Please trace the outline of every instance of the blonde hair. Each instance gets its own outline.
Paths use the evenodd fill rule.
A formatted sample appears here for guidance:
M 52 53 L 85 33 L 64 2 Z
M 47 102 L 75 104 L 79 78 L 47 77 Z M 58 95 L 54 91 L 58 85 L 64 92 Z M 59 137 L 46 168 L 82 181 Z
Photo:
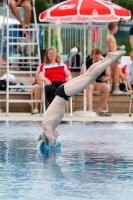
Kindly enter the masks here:
M 49 64 L 50 62 L 49 58 L 48 57 L 48 53 L 50 50 L 54 50 L 56 52 L 56 48 L 54 47 L 49 47 L 51 48 L 47 48 L 49 49 L 47 50 L 45 55 L 44 58 L 44 62 L 45 64 Z M 57 52 L 56 55 L 56 59 L 54 60 L 58 63 L 60 63 L 61 59 L 59 55 L 58 54 Z

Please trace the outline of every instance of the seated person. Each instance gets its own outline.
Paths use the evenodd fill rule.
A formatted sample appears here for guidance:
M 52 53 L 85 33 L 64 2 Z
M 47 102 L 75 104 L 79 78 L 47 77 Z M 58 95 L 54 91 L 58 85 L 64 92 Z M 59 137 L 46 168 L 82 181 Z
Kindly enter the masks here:
M 129 89 L 129 90 L 133 92 L 133 52 L 132 50 L 130 53 L 130 58 L 132 62 L 132 63 L 128 64 L 125 71 L 125 75 L 127 83 L 127 85 Z
M 127 82 L 125 74 L 125 72 L 127 65 L 122 66 L 124 67 L 119 68 L 119 89 L 124 92 L 127 92 Z
M 10 0 L 9 2 L 9 6 L 13 14 L 17 19 L 20 23 L 22 28 L 26 29 L 30 27 L 29 26 L 31 18 L 31 10 L 32 10 L 30 1 L 28 0 Z M 21 6 L 25 11 L 25 16 L 24 14 L 25 18 L 23 22 L 21 18 L 18 10 L 17 7 L 18 7 Z M 30 36 L 29 31 L 25 31 L 24 34 L 26 35 L 27 39 L 30 39 Z
M 41 96 L 41 87 L 36 87 L 41 85 L 41 82 L 39 78 L 39 66 L 36 71 L 35 81 L 34 81 L 33 85 L 35 86 L 32 90 L 34 96 L 34 100 L 40 100 Z M 33 113 L 31 114 L 37 114 L 39 111 L 38 112 L 39 108 L 39 102 L 35 102 L 34 105 Z
M 55 47 L 52 47 L 47 50 L 44 58 L 44 62 L 40 67 L 40 72 L 39 77 L 41 77 L 41 80 L 44 81 L 45 85 L 45 93 L 47 98 L 50 104 L 52 102 L 55 97 L 56 91 L 57 88 L 64 83 L 70 81 L 72 78 L 69 68 L 67 64 L 68 63 L 63 62 L 60 57 L 56 52 L 56 51 Z
M 133 27 L 132 25 L 129 32 L 130 38 L 130 45 L 133 52 Z
M 95 81 L 86 88 L 87 102 L 88 109 L 89 111 L 93 111 L 93 105 L 92 107 L 93 97 L 93 90 L 100 91 L 101 91 L 102 94 L 100 100 L 99 105 L 97 111 L 97 112 L 99 115 L 100 116 L 111 116 L 111 113 L 107 111 L 104 111 L 103 108 L 109 96 L 110 92 L 110 87 L 107 83 L 108 80 L 110 80 L 110 71 L 109 66 L 106 70 L 101 73 Z M 92 58 L 86 60 L 86 67 L 87 69 L 93 64 L 102 60 L 102 50 L 99 48 L 94 48 L 92 51 Z M 84 66 L 83 64 L 79 75 L 84 74 Z

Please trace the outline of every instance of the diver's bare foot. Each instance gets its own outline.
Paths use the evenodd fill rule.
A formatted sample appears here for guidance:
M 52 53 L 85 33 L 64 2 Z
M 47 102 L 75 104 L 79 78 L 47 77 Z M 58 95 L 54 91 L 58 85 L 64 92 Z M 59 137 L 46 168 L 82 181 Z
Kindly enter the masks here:
M 116 60 L 120 59 L 126 52 L 127 51 L 120 50 L 119 51 L 111 52 L 108 53 L 108 55 L 111 59 Z
M 109 52 L 108 55 L 110 56 L 114 56 L 121 55 L 122 53 L 122 55 L 126 53 L 126 51 L 120 50 L 113 52 Z

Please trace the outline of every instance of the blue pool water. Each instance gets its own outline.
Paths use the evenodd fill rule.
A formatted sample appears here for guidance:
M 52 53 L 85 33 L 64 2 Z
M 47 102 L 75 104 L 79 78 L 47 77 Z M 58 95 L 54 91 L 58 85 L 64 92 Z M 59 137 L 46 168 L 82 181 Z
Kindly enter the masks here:
M 35 200 L 84 200 L 133 200 L 133 123 L 94 123 L 84 122 L 62 123 L 58 128 L 60 135 L 60 139 L 61 146 L 53 150 L 48 150 L 40 151 L 37 145 L 38 145 L 37 139 L 42 130 L 41 126 L 41 122 L 12 121 L 6 122 L 1 120 L 0 125 L 0 200 L 30 200 L 28 199 Z

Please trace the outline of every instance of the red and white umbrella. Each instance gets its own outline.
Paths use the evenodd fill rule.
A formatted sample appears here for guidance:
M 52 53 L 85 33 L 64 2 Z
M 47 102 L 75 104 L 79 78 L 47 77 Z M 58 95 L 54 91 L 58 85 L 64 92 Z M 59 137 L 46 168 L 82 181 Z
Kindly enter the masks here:
M 98 22 L 102 22 L 119 21 L 122 17 L 122 19 L 127 20 L 131 18 L 131 16 L 130 11 L 122 7 L 111 2 L 110 2 L 103 0 L 68 0 L 55 5 L 56 6 L 51 7 L 39 15 L 39 21 L 44 22 L 55 22 L 58 18 L 60 21 L 61 22 L 88 22 L 91 18 L 91 21 Z
M 75 22 L 84 23 L 84 66 L 85 66 L 86 50 L 86 46 L 85 48 L 86 42 L 85 27 L 85 23 L 92 22 L 106 22 L 119 21 L 122 17 L 122 19 L 127 20 L 131 18 L 131 14 L 130 11 L 122 7 L 111 2 L 109 2 L 105 0 L 68 0 L 55 5 L 56 6 L 51 7 L 45 11 L 39 14 L 39 21 L 42 22 L 56 22 L 57 19 L 61 22 Z M 84 92 L 84 110 L 86 113 L 86 92 Z

